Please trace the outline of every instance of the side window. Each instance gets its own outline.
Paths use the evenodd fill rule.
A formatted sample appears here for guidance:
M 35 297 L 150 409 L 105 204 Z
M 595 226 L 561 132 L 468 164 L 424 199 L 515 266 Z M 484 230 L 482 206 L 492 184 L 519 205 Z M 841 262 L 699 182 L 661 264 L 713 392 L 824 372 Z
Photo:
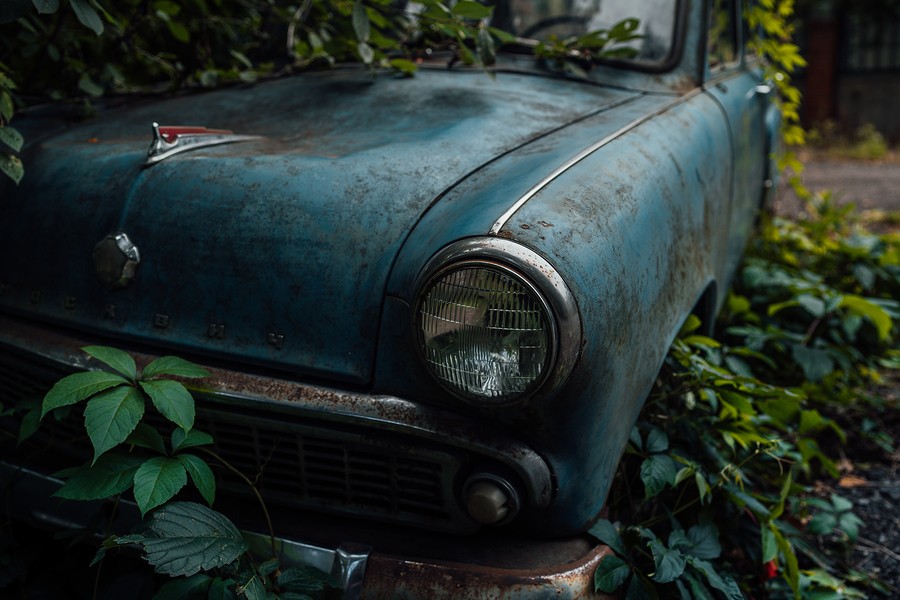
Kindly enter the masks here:
M 711 70 L 717 70 L 737 61 L 738 57 L 738 39 L 737 35 L 736 0 L 712 0 L 709 23 L 708 52 L 709 65 Z

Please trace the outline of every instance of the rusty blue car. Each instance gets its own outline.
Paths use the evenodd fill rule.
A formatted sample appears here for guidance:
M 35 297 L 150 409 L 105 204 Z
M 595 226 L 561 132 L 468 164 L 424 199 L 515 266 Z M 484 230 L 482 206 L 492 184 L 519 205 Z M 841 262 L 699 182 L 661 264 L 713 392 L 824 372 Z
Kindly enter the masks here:
M 9 406 L 78 368 L 96 368 L 78 348 L 92 344 L 116 345 L 146 360 L 173 353 L 199 363 L 213 374 L 191 388 L 198 402 L 197 427 L 215 436 L 217 452 L 258 482 L 285 548 L 340 575 L 348 597 L 525 597 L 550 593 L 573 597 L 592 592 L 592 570 L 608 551 L 584 534 L 601 514 L 628 435 L 675 336 L 691 314 L 711 324 L 773 184 L 779 117 L 759 61 L 749 53 L 740 0 L 637 0 L 567 1 L 518 0 L 498 3 L 492 21 L 517 39 L 500 53 L 490 73 L 425 56 L 414 78 L 347 66 L 212 91 L 124 103 L 78 123 L 41 110 L 17 119 L 29 173 L 19 186 L 0 181 L 0 399 Z M 8 449 L 1 464 L 17 503 L 37 517 L 82 522 L 77 503 L 46 502 L 59 456 Z M 534 40 L 609 27 L 625 18 L 637 20 L 627 51 L 572 71 L 530 51 Z M 248 531 L 256 528 L 242 484 L 220 472 L 220 500 Z

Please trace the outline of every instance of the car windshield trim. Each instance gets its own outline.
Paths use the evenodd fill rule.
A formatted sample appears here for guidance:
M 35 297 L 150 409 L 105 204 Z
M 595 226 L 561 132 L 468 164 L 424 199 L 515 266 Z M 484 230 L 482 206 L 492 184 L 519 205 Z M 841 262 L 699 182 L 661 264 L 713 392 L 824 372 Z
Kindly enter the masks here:
M 609 57 L 597 57 L 592 60 L 594 64 L 639 71 L 659 73 L 668 71 L 674 68 L 680 60 L 683 52 L 686 24 L 686 13 L 684 0 L 671 0 L 673 6 L 671 30 L 667 52 L 656 59 Z M 506 44 L 499 51 L 511 54 L 531 54 L 542 40 L 534 38 L 517 35 L 515 31 L 509 31 L 510 26 L 495 22 L 494 25 L 516 36 L 515 41 Z M 498 2 L 496 8 L 507 6 Z M 504 0 L 509 4 L 515 0 Z

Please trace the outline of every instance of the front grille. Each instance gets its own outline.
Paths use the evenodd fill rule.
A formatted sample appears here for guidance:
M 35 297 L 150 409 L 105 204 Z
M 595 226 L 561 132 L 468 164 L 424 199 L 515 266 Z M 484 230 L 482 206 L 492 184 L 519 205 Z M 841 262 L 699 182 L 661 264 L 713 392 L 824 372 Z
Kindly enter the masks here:
M 231 464 L 246 474 L 258 474 L 260 487 L 269 499 L 287 504 L 296 503 L 333 511 L 375 515 L 392 520 L 428 522 L 433 525 L 448 524 L 454 519 L 455 504 L 445 501 L 453 498 L 453 484 L 464 458 L 456 453 L 417 444 L 413 445 L 379 432 L 362 432 L 301 421 L 274 420 L 236 412 L 202 410 L 199 415 L 196 427 L 212 434 L 216 442 L 215 451 Z M 237 492 L 243 484 L 226 481 L 223 485 Z
M 195 428 L 210 433 L 216 441 L 212 451 L 255 483 L 267 502 L 289 508 L 310 509 L 441 530 L 464 531 L 473 527 L 455 499 L 458 479 L 471 459 L 457 449 L 441 447 L 372 428 L 353 427 L 291 415 L 290 411 L 276 414 L 242 405 L 224 405 L 199 397 Z M 91 447 L 83 429 L 80 406 L 62 421 L 46 418 L 24 452 L 20 447 L 17 460 L 22 463 L 26 455 L 30 466 L 56 470 L 91 457 Z M 49 365 L 40 367 L 0 348 L 0 400 L 6 408 L 26 399 L 39 400 L 50 386 L 66 373 Z M 216 469 L 219 493 L 250 497 L 248 485 L 225 467 Z M 164 433 L 174 429 L 148 403 L 144 419 Z M 1 424 L 8 434 L 2 444 L 12 452 L 19 420 L 7 418 Z M 58 456 L 59 443 L 66 443 L 66 457 Z M 215 470 L 215 461 L 206 457 Z M 35 452 L 46 447 L 50 452 Z

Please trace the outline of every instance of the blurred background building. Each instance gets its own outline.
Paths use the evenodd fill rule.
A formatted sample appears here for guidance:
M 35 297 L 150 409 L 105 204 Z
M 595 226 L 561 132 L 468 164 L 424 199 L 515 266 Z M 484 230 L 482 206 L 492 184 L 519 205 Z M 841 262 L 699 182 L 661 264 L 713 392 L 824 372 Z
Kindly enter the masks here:
M 807 127 L 819 126 L 824 122 L 832 122 L 843 131 L 852 131 L 869 123 L 892 142 L 900 142 L 900 0 L 797 0 L 797 40 L 808 63 L 806 69 L 796 75 L 796 82 L 804 94 L 802 113 L 803 124 Z

